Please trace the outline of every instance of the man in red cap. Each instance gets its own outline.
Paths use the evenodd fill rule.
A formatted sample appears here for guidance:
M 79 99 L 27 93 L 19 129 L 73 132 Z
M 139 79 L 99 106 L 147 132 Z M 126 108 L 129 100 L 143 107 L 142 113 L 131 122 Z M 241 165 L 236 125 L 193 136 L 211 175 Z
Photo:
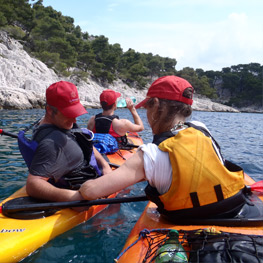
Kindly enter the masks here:
M 87 111 L 80 102 L 77 89 L 75 85 L 69 82 L 64 81 L 60 81 L 51 85 L 46 91 L 46 110 L 45 115 L 34 131 L 33 138 L 38 144 L 31 163 L 29 167 L 29 173 L 26 186 L 27 193 L 31 196 L 37 198 L 54 201 L 73 201 L 83 199 L 77 190 L 79 186 L 73 178 L 82 177 L 83 181 L 101 175 L 100 168 L 104 174 L 112 171 L 109 165 L 100 154 L 92 145 L 91 140 L 86 139 L 91 137 L 91 132 L 87 130 L 87 134 L 85 136 L 81 129 L 72 129 L 77 117 L 87 113 Z
M 117 100 L 121 95 L 121 94 L 110 89 L 106 89 L 101 93 L 100 97 L 100 101 L 103 111 L 102 113 L 96 115 L 91 117 L 88 123 L 87 127 L 95 133 L 108 133 L 115 137 L 120 143 L 125 141 L 125 135 L 128 131 L 133 132 L 141 132 L 144 128 L 143 122 L 137 112 L 131 99 L 129 98 L 126 99 L 126 104 L 132 115 L 134 120 L 134 123 L 126 119 L 121 119 L 116 115 L 113 114 L 117 108 Z

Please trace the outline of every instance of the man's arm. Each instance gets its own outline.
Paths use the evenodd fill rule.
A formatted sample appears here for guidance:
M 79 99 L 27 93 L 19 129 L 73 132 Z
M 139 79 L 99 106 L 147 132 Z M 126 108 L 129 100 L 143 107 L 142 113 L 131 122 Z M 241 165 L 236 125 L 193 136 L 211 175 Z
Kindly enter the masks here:
M 58 188 L 47 182 L 48 178 L 43 177 L 39 176 L 35 176 L 31 174 L 29 174 L 27 179 L 26 188 L 27 194 L 35 198 L 43 199 L 51 201 L 63 202 L 64 201 L 74 201 L 81 200 L 83 199 L 79 192 L 74 190 L 64 189 Z
M 98 164 L 102 169 L 102 173 L 105 174 L 112 172 L 112 169 L 111 169 L 109 164 L 108 163 L 103 157 L 97 150 L 94 146 L 93 149 L 96 160 Z
M 117 169 L 108 174 L 92 180 L 89 180 L 83 183 L 79 191 L 85 199 L 90 200 L 96 199 L 101 197 L 106 196 L 121 190 L 129 186 L 139 182 L 145 180 L 144 164 L 143 157 L 143 151 L 138 151 L 122 165 Z
M 144 128 L 143 122 L 137 112 L 131 99 L 127 98 L 126 101 L 127 107 L 130 111 L 133 117 L 134 121 L 134 123 L 126 119 L 122 119 L 118 120 L 119 119 L 114 119 L 112 123 L 113 124 L 113 128 L 115 132 L 122 136 L 126 134 L 126 132 L 130 131 L 131 132 L 139 132 L 143 130 Z
M 92 131 L 94 129 L 95 123 L 95 116 L 92 116 L 89 120 L 87 126 L 88 129 Z

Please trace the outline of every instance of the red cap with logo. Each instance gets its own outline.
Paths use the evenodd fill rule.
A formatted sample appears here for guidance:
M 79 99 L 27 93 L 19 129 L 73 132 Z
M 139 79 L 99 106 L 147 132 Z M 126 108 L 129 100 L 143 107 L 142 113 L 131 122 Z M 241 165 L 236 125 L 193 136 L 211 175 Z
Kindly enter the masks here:
M 80 100 L 78 94 L 77 87 L 72 83 L 65 81 L 60 81 L 55 83 L 54 83 L 46 89 L 46 102 L 47 104 L 55 107 L 65 116 L 69 118 L 75 118 L 88 112 L 86 110 L 80 102 Z
M 189 82 L 182 78 L 175 76 L 165 76 L 159 78 L 153 82 L 148 91 L 145 99 L 135 106 L 136 110 L 137 109 L 144 106 L 150 98 L 152 98 L 156 97 L 161 99 L 174 100 L 185 103 L 186 104 L 192 105 L 193 101 L 192 98 L 187 98 L 183 96 L 183 91 L 184 93 L 185 89 L 190 88 L 193 90 L 193 88 Z
M 109 105 L 111 105 L 116 102 L 117 98 L 118 98 L 122 95 L 120 94 L 122 93 L 116 92 L 110 89 L 107 89 L 103 91 L 100 96 L 100 102 L 105 102 Z

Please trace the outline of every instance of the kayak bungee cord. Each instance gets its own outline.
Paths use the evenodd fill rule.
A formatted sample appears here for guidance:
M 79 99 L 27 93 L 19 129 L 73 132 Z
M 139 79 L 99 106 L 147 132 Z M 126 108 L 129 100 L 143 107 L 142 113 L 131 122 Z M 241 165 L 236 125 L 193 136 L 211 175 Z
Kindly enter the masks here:
M 146 250 L 143 257 L 140 262 L 146 263 L 163 262 L 190 262 L 194 263 L 201 262 L 219 262 L 218 259 L 222 262 L 241 262 L 239 261 L 234 261 L 241 258 L 245 260 L 244 262 L 262 262 L 263 258 L 262 250 L 263 236 L 253 235 L 246 235 L 238 233 L 233 233 L 222 231 L 218 231 L 213 227 L 208 227 L 208 228 L 189 230 L 177 230 L 178 234 L 178 241 L 180 245 L 176 247 L 174 242 L 169 246 L 167 240 L 169 241 L 169 234 L 171 230 L 176 232 L 176 230 L 168 228 L 152 229 L 151 230 L 143 229 L 139 234 L 138 238 L 122 251 L 114 261 L 117 263 L 122 261 L 122 257 L 132 249 L 136 250 L 136 246 L 143 246 Z M 187 261 L 177 261 L 176 256 L 182 252 L 187 254 L 188 257 Z M 175 260 L 167 261 L 167 257 Z M 159 251 L 163 248 L 163 252 Z M 162 257 L 165 258 L 162 262 Z

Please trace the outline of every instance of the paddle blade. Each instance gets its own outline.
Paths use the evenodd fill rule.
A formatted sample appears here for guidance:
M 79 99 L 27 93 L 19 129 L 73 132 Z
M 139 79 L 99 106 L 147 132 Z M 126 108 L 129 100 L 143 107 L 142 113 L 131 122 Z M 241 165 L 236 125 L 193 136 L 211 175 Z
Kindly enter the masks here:
M 258 182 L 257 182 L 251 185 L 250 184 L 250 188 L 253 192 L 254 191 L 258 192 L 263 193 L 263 180 Z

